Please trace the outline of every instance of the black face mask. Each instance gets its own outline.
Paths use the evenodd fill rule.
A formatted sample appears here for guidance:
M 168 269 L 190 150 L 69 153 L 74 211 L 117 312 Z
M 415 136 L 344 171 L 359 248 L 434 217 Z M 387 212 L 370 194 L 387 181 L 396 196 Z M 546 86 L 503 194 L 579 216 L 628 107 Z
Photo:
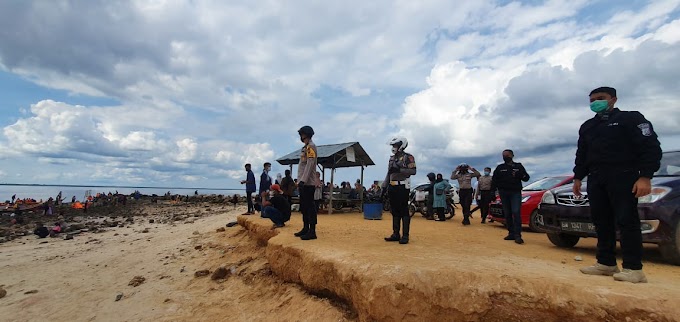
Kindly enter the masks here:
M 508 163 L 512 162 L 513 158 L 512 157 L 508 157 L 504 156 L 503 158 L 504 162 Z

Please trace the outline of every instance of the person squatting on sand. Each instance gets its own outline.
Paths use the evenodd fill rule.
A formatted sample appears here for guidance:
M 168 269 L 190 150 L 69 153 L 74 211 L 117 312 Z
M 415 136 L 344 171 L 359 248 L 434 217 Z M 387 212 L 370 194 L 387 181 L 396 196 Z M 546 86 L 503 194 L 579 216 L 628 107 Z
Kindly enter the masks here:
M 317 209 L 314 200 L 316 178 L 317 156 L 317 148 L 312 139 L 315 131 L 309 126 L 303 126 L 298 131 L 301 140 L 304 144 L 301 153 L 297 179 L 300 193 L 300 210 L 303 216 L 303 229 L 294 234 L 304 240 L 308 240 L 317 239 L 316 231 L 317 219 Z
M 287 198 L 278 184 L 274 184 L 270 186 L 270 191 L 272 194 L 271 198 L 263 203 L 264 207 L 263 212 L 265 217 L 270 219 L 273 223 L 273 228 L 285 227 L 285 222 L 289 221 L 291 216 L 291 208 Z
M 410 221 L 411 217 L 408 208 L 409 192 L 410 186 L 409 181 L 409 177 L 416 174 L 416 165 L 414 157 L 404 151 L 408 144 L 407 140 L 402 137 L 395 137 L 388 142 L 392 147 L 392 155 L 389 160 L 388 165 L 388 171 L 383 184 L 383 196 L 387 193 L 390 203 L 391 211 L 393 218 L 393 232 L 391 236 L 385 238 L 386 241 L 399 241 L 400 245 L 409 243 Z M 400 236 L 400 230 L 403 221 L 403 228 Z
M 614 106 L 617 100 L 616 89 L 609 87 L 601 87 L 590 91 L 590 108 L 596 115 L 582 124 L 580 128 L 575 161 L 573 195 L 581 197 L 581 182 L 587 175 L 588 179 L 587 191 L 592 219 L 595 226 L 598 240 L 596 257 L 598 263 L 580 270 L 583 274 L 613 276 L 614 280 L 635 283 L 646 283 L 647 279 L 642 270 L 642 237 L 638 207 L 638 198 L 651 193 L 651 179 L 660 166 L 662 154 L 660 143 L 651 123 L 638 111 L 621 111 Z M 622 265 L 623 271 L 619 270 L 616 260 L 616 232 L 619 228 L 623 261 Z

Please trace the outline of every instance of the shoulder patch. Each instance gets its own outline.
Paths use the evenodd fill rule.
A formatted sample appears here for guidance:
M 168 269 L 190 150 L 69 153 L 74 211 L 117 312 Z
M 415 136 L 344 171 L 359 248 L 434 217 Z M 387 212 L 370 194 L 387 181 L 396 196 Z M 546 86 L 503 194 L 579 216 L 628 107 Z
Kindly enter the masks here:
M 651 125 L 648 123 L 642 123 L 636 126 L 640 129 L 642 135 L 645 136 L 651 136 L 652 134 Z
M 310 146 L 308 146 L 307 149 L 306 153 L 308 158 L 316 158 L 316 153 L 314 149 Z

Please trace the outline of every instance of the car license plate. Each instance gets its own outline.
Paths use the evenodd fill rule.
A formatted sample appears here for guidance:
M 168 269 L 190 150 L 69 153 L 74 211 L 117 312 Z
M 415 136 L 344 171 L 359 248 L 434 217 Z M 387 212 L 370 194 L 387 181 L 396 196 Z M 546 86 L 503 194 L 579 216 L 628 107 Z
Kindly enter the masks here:
M 497 216 L 502 216 L 503 214 L 503 213 L 502 209 L 491 207 L 490 210 L 489 210 L 492 215 Z
M 594 224 L 590 223 L 580 222 L 561 222 L 561 226 L 562 230 L 568 231 L 581 232 L 590 233 L 594 233 L 596 232 Z

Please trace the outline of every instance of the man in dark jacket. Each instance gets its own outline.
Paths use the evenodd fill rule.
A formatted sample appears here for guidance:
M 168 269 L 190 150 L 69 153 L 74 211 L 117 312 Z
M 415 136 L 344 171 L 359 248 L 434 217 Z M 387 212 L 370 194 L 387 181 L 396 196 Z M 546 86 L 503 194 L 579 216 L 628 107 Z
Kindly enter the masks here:
M 497 189 L 502 203 L 504 216 L 509 234 L 503 239 L 508 240 L 513 240 L 518 244 L 523 244 L 524 242 L 521 236 L 522 229 L 521 212 L 521 201 L 522 181 L 526 182 L 531 178 L 521 163 L 513 162 L 514 154 L 512 150 L 507 149 L 502 152 L 504 163 L 498 165 L 494 171 L 492 178 L 492 192 Z
M 248 208 L 248 212 L 243 215 L 249 215 L 255 213 L 252 197 L 252 193 L 256 192 L 256 184 L 254 175 L 251 169 L 251 164 L 245 164 L 245 169 L 247 172 L 247 176 L 246 180 L 242 180 L 240 184 L 246 184 L 246 196 Z
M 273 196 L 269 200 L 264 202 L 264 208 L 263 212 L 265 217 L 270 219 L 273 223 L 272 229 L 286 226 L 285 225 L 285 222 L 289 221 L 291 216 L 291 208 L 286 197 L 283 194 L 283 192 L 278 184 L 272 184 L 269 191 L 273 192 Z
M 600 87 L 590 92 L 590 108 L 596 115 L 587 121 L 580 127 L 578 145 L 575 160 L 573 194 L 581 198 L 581 180 L 588 176 L 587 190 L 592 220 L 595 225 L 598 238 L 596 264 L 580 269 L 583 274 L 613 276 L 615 280 L 635 283 L 648 282 L 642 270 L 642 240 L 639 215 L 637 208 L 638 198 L 651 193 L 651 177 L 659 169 L 662 153 L 659 141 L 651 123 L 638 111 L 622 111 L 614 107 L 617 100 L 616 89 L 609 87 Z M 616 261 L 616 227 L 620 230 L 620 242 L 623 255 L 623 272 L 619 271 Z

